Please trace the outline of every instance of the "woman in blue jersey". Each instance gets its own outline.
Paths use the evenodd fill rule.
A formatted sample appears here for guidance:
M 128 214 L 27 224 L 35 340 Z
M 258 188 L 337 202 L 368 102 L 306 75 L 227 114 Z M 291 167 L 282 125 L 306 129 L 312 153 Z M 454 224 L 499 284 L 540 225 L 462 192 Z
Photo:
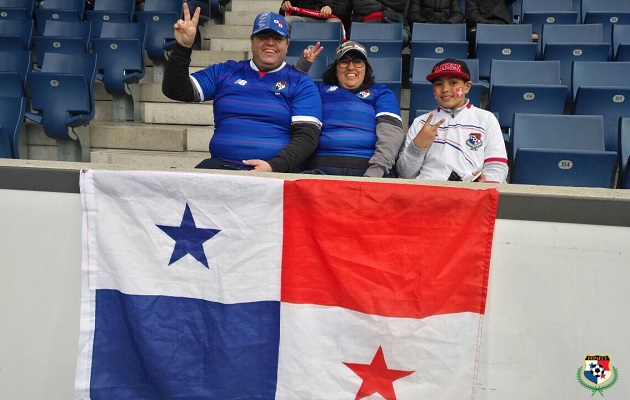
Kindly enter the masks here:
M 322 103 L 323 116 L 321 133 L 317 149 L 306 161 L 305 169 L 309 172 L 337 175 L 376 177 L 395 177 L 395 160 L 404 139 L 399 103 L 394 93 L 385 85 L 376 83 L 372 69 L 368 61 L 365 46 L 349 40 L 337 48 L 334 62 L 323 73 L 323 84 L 318 84 Z M 313 48 L 305 49 L 303 56 L 296 64 L 297 68 L 306 72 L 323 49 L 318 42 Z

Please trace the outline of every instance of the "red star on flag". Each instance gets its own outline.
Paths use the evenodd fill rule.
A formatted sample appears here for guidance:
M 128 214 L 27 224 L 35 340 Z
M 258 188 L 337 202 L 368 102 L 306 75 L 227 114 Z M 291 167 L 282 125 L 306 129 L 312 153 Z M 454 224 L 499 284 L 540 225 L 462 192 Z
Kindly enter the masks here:
M 383 351 L 380 345 L 371 363 L 372 364 L 343 363 L 347 366 L 356 374 L 364 380 L 354 400 L 358 400 L 373 394 L 378 393 L 386 400 L 396 400 L 396 397 L 393 385 L 394 381 L 411 374 L 416 371 L 409 371 L 389 369 L 385 361 Z

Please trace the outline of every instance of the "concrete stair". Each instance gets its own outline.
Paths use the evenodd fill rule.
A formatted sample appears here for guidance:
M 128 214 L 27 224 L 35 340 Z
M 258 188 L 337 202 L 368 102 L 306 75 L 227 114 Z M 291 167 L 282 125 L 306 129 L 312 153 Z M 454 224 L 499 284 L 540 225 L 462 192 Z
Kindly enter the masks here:
M 214 131 L 213 109 L 212 102 L 186 104 L 169 99 L 161 93 L 161 83 L 154 83 L 152 62 L 148 58 L 145 76 L 139 84 L 140 122 L 124 121 L 113 121 L 113 101 L 101 82 L 95 82 L 96 113 L 90 124 L 91 156 L 92 162 L 140 167 L 177 168 L 190 168 L 209 156 L 208 143 Z M 278 11 L 279 1 L 232 0 L 225 14 L 225 24 L 209 23 L 200 28 L 202 36 L 202 50 L 193 51 L 190 72 L 201 70 L 209 65 L 230 60 L 241 60 L 250 58 L 250 38 L 253 20 L 258 13 L 265 11 Z M 22 157 L 37 160 L 57 160 L 57 142 L 47 137 L 40 125 L 27 121 L 24 127 L 28 152 Z M 403 122 L 406 131 L 410 90 L 403 88 L 401 101 Z

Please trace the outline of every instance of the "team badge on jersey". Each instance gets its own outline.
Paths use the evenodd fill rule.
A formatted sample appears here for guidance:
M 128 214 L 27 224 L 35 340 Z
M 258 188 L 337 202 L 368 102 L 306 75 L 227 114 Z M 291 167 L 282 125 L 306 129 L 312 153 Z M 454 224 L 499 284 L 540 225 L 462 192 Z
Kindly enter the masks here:
M 368 99 L 366 98 L 370 97 L 371 93 L 369 90 L 370 89 L 367 89 L 362 91 L 358 93 L 357 92 L 357 96 L 362 99 Z
M 275 92 L 279 92 L 285 89 L 286 87 L 286 81 L 280 81 L 276 83 L 275 88 Z
M 237 79 L 239 80 L 235 81 L 235 84 L 239 85 L 244 86 L 247 84 L 247 81 L 242 79 Z
M 603 397 L 603 391 L 608 389 L 614 385 L 618 379 L 616 367 L 610 365 L 612 361 L 608 355 L 587 355 L 584 360 L 584 366 L 578 368 L 577 374 L 577 378 L 582 387 L 592 391 L 592 395 L 598 393 Z
M 466 144 L 471 150 L 475 151 L 483 145 L 482 134 L 480 133 L 470 133 L 468 139 L 466 140 Z

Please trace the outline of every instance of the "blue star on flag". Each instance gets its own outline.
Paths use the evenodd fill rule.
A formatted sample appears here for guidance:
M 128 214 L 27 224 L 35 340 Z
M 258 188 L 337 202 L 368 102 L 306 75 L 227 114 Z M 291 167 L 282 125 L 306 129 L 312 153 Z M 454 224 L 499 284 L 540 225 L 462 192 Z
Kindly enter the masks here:
M 185 209 L 180 226 L 175 226 L 155 225 L 176 241 L 169 263 L 170 265 L 189 254 L 206 267 L 209 268 L 208 262 L 203 247 L 203 243 L 213 237 L 221 231 L 218 229 L 197 228 L 191 210 L 187 203 Z

